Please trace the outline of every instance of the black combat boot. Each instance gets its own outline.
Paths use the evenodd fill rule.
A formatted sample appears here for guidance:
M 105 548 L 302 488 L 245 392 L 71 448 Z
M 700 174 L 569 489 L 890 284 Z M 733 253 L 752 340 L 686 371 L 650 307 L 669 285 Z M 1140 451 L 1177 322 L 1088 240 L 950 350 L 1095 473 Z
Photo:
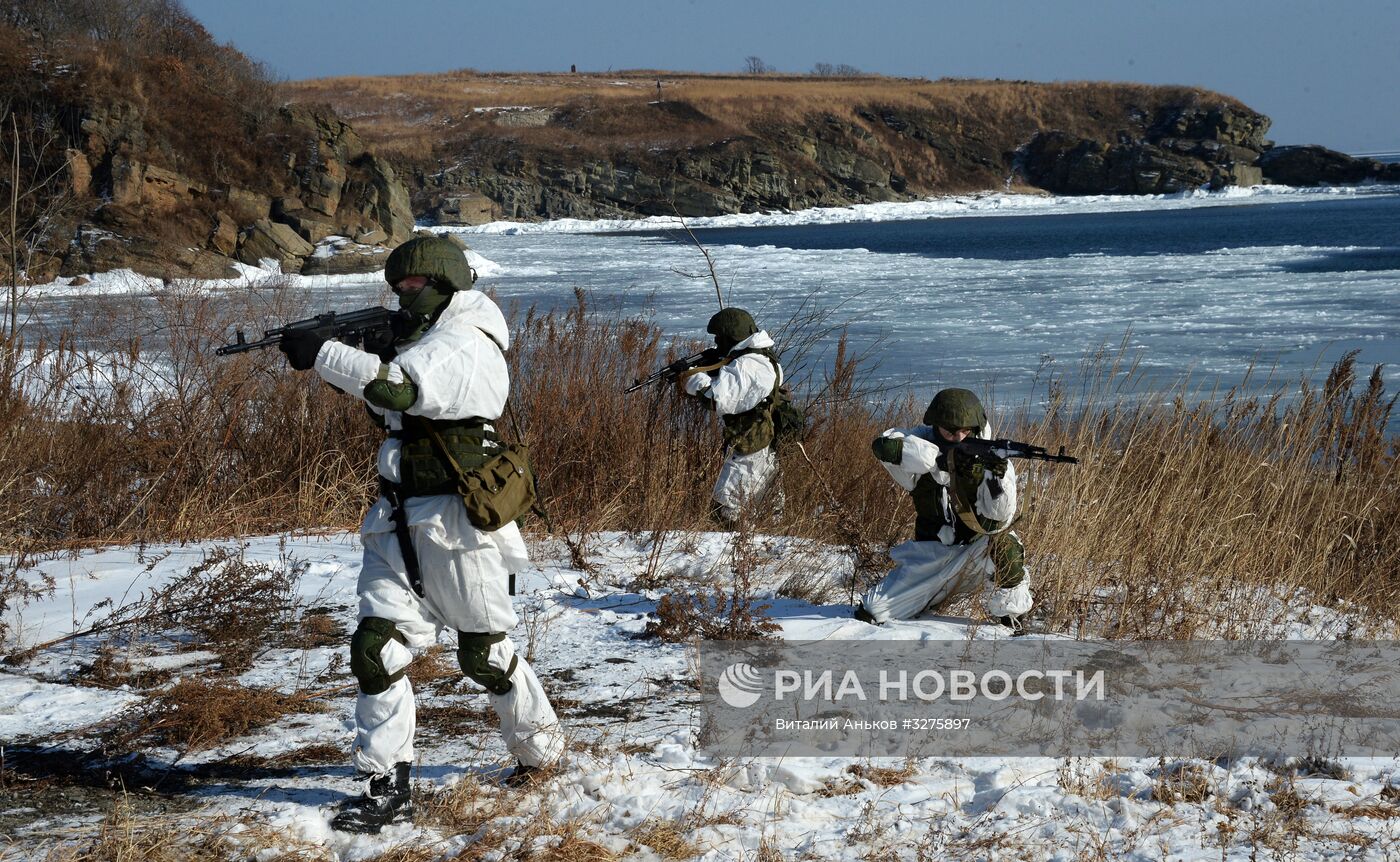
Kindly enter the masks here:
M 399 762 L 391 772 L 370 777 L 367 789 L 363 795 L 345 802 L 331 823 L 334 829 L 345 832 L 374 834 L 380 832 L 383 827 L 392 823 L 408 821 L 413 817 L 410 782 L 410 762 Z
M 517 765 L 510 775 L 504 777 L 500 783 L 507 787 L 518 789 L 528 788 L 543 777 L 543 773 L 539 767 L 525 764 L 521 761 L 517 761 Z

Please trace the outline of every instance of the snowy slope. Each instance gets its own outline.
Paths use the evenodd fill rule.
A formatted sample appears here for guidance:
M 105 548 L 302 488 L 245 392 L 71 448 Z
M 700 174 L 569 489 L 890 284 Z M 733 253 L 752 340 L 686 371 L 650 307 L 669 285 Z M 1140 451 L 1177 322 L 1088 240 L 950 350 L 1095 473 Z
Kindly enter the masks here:
M 162 829 L 220 836 L 268 858 L 294 851 L 308 858 L 363 859 L 397 848 L 489 858 L 542 853 L 561 843 L 634 858 L 1163 859 L 1394 859 L 1400 851 L 1400 760 L 1276 764 L 1027 758 L 868 760 L 829 758 L 714 760 L 695 751 L 697 695 L 687 647 L 640 637 L 660 594 L 646 585 L 701 580 L 725 572 L 729 540 L 722 534 L 669 535 L 654 549 L 647 536 L 588 536 L 583 572 L 556 541 L 535 544 L 536 564 L 519 579 L 517 647 L 529 652 L 572 738 L 564 763 L 547 784 L 522 791 L 498 787 L 491 778 L 508 764 L 483 693 L 453 674 L 419 686 L 418 797 L 439 807 L 378 836 L 347 836 L 327 827 L 336 802 L 359 791 L 347 762 L 335 754 L 352 740 L 353 687 L 342 643 L 266 649 L 237 680 L 245 686 L 324 694 L 325 712 L 299 714 L 206 751 L 146 750 L 141 774 L 154 791 L 130 788 L 135 808 L 157 806 Z M 100 727 L 142 696 L 134 690 L 93 688 L 81 672 L 111 637 L 95 635 L 66 642 L 0 674 L 0 737 L 21 777 L 98 747 Z M 91 626 L 117 606 L 184 574 L 215 546 L 107 549 L 41 564 L 58 585 L 52 596 L 6 619 L 27 646 Z M 358 549 L 354 535 L 246 539 L 243 558 L 276 566 L 304 564 L 296 590 L 300 606 L 330 614 L 346 631 L 353 630 Z M 1001 637 L 1000 630 L 949 616 L 877 628 L 851 620 L 842 595 L 831 605 L 778 597 L 770 610 L 790 639 Z M 10 842 L 5 859 L 41 860 L 60 843 L 92 835 L 101 816 L 95 808 L 51 805 L 39 792 L 0 795 L 0 827 Z M 835 580 L 850 566 L 838 552 L 793 539 L 759 539 L 766 590 L 799 572 L 818 571 Z M 164 686 L 218 669 L 208 644 L 151 638 L 118 646 L 142 666 L 174 674 Z M 276 760 L 330 746 L 318 763 L 277 768 Z M 231 769 L 235 757 L 264 757 L 263 768 Z M 457 806 L 456 816 L 441 814 L 445 799 Z

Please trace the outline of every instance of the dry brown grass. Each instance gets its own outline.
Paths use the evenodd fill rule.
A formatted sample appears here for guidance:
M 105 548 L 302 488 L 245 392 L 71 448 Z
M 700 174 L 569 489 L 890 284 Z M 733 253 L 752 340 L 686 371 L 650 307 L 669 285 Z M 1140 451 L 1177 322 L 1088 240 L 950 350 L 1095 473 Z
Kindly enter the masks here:
M 31 844 L 23 847 L 27 854 L 37 850 L 45 851 L 44 862 L 217 862 L 244 862 L 255 859 L 265 862 L 327 862 L 331 857 L 324 846 L 301 842 L 288 836 L 284 830 L 273 830 L 260 821 L 235 819 L 225 815 L 203 816 L 142 815 L 136 812 L 125 795 L 114 797 L 111 809 L 99 823 L 63 830 L 37 847 Z
M 1201 89 L 1097 82 L 1038 83 L 1022 81 L 890 78 L 875 75 L 849 78 L 718 75 L 648 71 L 601 74 L 483 74 L 464 70 L 436 75 L 320 79 L 286 84 L 283 91 L 291 101 L 329 103 L 376 147 L 402 161 L 422 167 L 455 161 L 465 152 L 492 153 L 534 149 L 554 152 L 566 160 L 581 154 L 620 154 L 645 161 L 657 150 L 673 153 L 691 148 L 717 147 L 751 136 L 763 138 L 782 128 L 816 135 L 830 117 L 857 131 L 844 142 L 851 147 L 888 153 L 891 168 L 909 179 L 911 192 L 964 191 L 1003 181 L 996 170 L 982 171 L 973 164 L 947 164 L 948 154 L 936 154 L 922 143 L 893 133 L 879 116 L 888 111 L 916 117 L 953 138 L 963 137 L 989 144 L 992 155 L 1010 152 L 1040 129 L 1058 129 L 1085 136 L 1109 136 L 1130 122 L 1130 112 L 1201 104 L 1238 105 L 1234 99 Z M 514 114 L 491 109 L 516 106 L 536 108 L 549 122 L 532 128 L 510 124 Z M 660 102 L 655 92 L 658 79 L 663 86 Z
M 1084 462 L 1077 466 L 1034 471 L 1023 499 L 1020 529 L 1033 560 L 1037 594 L 1057 627 L 1095 620 L 1091 628 L 1119 638 L 1268 637 L 1284 611 L 1274 598 L 1306 594 L 1317 602 L 1355 601 L 1393 622 L 1400 598 L 1400 498 L 1393 491 L 1400 479 L 1396 442 L 1384 433 L 1396 399 L 1386 393 L 1379 367 L 1360 382 L 1352 353 L 1337 362 L 1322 385 L 1253 381 L 1227 391 L 1202 391 L 1184 385 L 1163 391 L 1146 384 L 1124 352 L 1100 354 L 1084 373 L 1085 388 L 1073 394 L 1052 380 L 1047 413 L 1031 420 L 1021 417 L 1000 427 L 1021 439 L 1068 445 Z
M 447 681 L 455 681 L 463 676 L 453 654 L 445 644 L 434 644 L 422 653 L 415 657 L 404 671 L 415 689 L 420 689 Z
M 1368 608 L 1393 621 L 1400 591 L 1400 459 L 1385 429 L 1394 404 L 1378 371 L 1362 376 L 1349 355 L 1318 385 L 1266 380 L 1228 391 L 1153 386 L 1122 352 L 1104 351 L 1070 376 L 1049 377 L 1043 414 L 999 410 L 996 433 L 1053 447 L 1065 443 L 1080 465 L 1026 468 L 1020 523 L 1040 603 L 1052 627 L 1131 638 L 1267 635 L 1276 619 L 1271 597 L 1305 593 L 1315 602 Z M 373 494 L 373 456 L 379 437 L 355 402 L 325 387 L 313 375 L 289 373 L 279 353 L 216 360 L 211 353 L 235 320 L 305 316 L 276 288 L 210 298 L 178 284 L 151 304 L 128 309 L 161 343 L 90 331 L 36 348 L 0 393 L 0 527 L 0 550 L 22 565 L 34 555 L 99 544 L 191 540 L 292 529 L 353 528 Z M 530 444 L 546 508 L 584 559 L 589 536 L 599 530 L 661 531 L 708 529 L 709 490 L 721 457 L 715 419 L 665 390 L 622 393 L 627 384 L 695 345 L 665 343 L 652 324 L 594 310 L 581 294 L 573 307 L 554 314 L 512 309 L 512 406 L 500 427 Z M 810 433 L 801 452 L 783 453 L 786 514 L 754 528 L 847 546 L 857 563 L 857 587 L 879 575 L 889 545 L 910 535 L 912 507 L 868 454 L 870 439 L 885 427 L 915 424 L 922 405 L 873 398 L 862 358 L 839 353 L 834 368 L 818 371 L 789 356 L 790 368 L 808 368 Z M 801 326 L 781 334 L 780 345 L 802 342 Z M 12 589 L 0 601 L 23 599 Z
M 862 792 L 872 786 L 883 789 L 897 786 L 911 780 L 917 773 L 917 763 L 911 759 L 899 768 L 878 766 L 868 763 L 858 763 L 847 766 L 842 775 L 825 781 L 816 794 L 823 797 L 847 796 Z
M 646 846 L 663 859 L 674 860 L 683 860 L 696 857 L 702 852 L 700 847 L 689 840 L 686 836 L 686 830 L 682 825 L 670 821 L 652 820 L 645 821 L 630 832 L 630 837 L 634 842 Z
M 239 685 L 191 678 L 179 681 L 174 686 L 147 699 L 119 721 L 117 730 L 107 738 L 119 750 L 128 750 L 138 743 L 168 745 L 184 751 L 197 751 L 214 747 L 276 722 L 290 714 L 319 712 L 324 706 L 309 698 Z
M 506 812 L 503 796 L 489 791 L 484 784 L 469 776 L 453 786 L 417 793 L 415 822 L 421 825 L 432 827 L 445 834 L 474 835 L 493 820 Z
M 1161 762 L 1153 772 L 1154 782 L 1151 795 L 1152 800 L 1168 805 L 1173 805 L 1177 803 L 1199 804 L 1215 796 L 1214 788 L 1200 765 L 1188 762 L 1180 762 L 1169 766 Z

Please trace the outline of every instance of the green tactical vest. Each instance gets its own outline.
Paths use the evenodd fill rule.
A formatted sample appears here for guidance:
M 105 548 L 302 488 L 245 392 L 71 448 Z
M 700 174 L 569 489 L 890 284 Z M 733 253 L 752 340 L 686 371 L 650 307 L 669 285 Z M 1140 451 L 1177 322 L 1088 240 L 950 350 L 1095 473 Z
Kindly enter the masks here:
M 938 535 L 942 527 L 952 523 L 955 544 L 966 544 L 980 537 L 954 514 L 950 522 L 945 516 L 943 504 L 944 487 L 935 481 L 931 474 L 923 474 L 917 481 L 911 493 L 916 513 L 915 541 L 938 541 Z M 999 529 L 1005 525 L 982 516 L 974 510 L 977 492 L 985 476 L 986 468 L 983 464 L 969 461 L 958 462 L 958 473 L 952 477 L 952 484 L 961 499 L 971 507 L 983 529 L 991 532 Z M 1005 467 L 993 473 L 999 477 L 1004 475 Z
M 426 428 L 430 424 L 441 436 L 448 450 L 465 471 L 486 463 L 500 453 L 497 433 L 484 428 L 488 421 L 477 417 L 458 420 L 436 420 L 403 413 L 404 429 L 390 434 L 401 441 L 400 494 L 405 497 L 458 493 L 458 482 L 452 467 L 439 454 Z
M 495 431 L 487 431 L 484 426 L 490 421 L 478 417 L 450 420 L 430 419 L 405 412 L 401 414 L 402 430 L 389 432 L 391 436 L 401 441 L 401 454 L 399 492 L 403 498 L 458 493 L 458 482 L 452 466 L 441 456 L 426 429 L 429 425 L 438 432 L 452 456 L 465 471 L 486 463 L 500 453 L 499 438 Z M 445 302 L 431 314 L 426 325 L 412 334 L 397 341 L 385 362 L 390 361 L 400 348 L 418 341 L 437 320 L 446 306 Z M 382 428 L 388 430 L 384 419 L 366 405 L 372 419 Z M 415 269 L 411 274 L 424 274 Z
M 725 447 L 741 455 L 749 455 L 760 451 L 772 445 L 774 438 L 774 426 L 772 412 L 779 383 L 775 381 L 774 391 L 753 408 L 742 413 L 722 415 L 723 436 Z M 777 357 L 770 348 L 751 348 L 739 352 L 733 358 L 751 354 L 763 355 L 771 361 L 777 375 L 779 366 Z

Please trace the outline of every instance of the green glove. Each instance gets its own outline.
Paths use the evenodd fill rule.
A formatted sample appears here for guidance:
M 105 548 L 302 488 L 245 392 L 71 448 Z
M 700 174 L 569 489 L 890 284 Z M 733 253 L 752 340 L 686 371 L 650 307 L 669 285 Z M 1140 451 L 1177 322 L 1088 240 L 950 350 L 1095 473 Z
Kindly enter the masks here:
M 876 458 L 883 462 L 897 464 L 901 463 L 903 445 L 902 438 L 881 436 L 876 438 L 872 442 L 872 450 Z

